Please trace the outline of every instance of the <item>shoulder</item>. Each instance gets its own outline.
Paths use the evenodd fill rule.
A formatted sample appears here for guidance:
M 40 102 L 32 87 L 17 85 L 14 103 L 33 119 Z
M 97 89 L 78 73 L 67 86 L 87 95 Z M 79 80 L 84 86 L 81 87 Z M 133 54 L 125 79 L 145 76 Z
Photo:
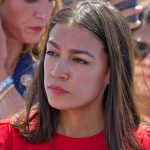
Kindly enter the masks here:
M 2 150 L 11 149 L 13 147 L 17 148 L 21 148 L 24 144 L 25 146 L 25 141 L 23 140 L 19 134 L 19 132 L 8 122 L 0 122 L 0 149 Z
M 137 131 L 137 139 L 144 150 L 148 150 L 150 147 L 150 126 L 140 126 Z
M 2 123 L 1 121 L 0 126 L 0 149 L 3 149 L 1 150 L 6 149 L 10 149 L 11 147 L 11 138 L 12 128 L 10 124 L 11 123 L 3 123 L 5 122 Z
M 0 125 L 0 139 L 6 137 L 8 137 L 13 130 L 13 129 L 12 125 L 8 122 L 2 122 L 1 120 Z

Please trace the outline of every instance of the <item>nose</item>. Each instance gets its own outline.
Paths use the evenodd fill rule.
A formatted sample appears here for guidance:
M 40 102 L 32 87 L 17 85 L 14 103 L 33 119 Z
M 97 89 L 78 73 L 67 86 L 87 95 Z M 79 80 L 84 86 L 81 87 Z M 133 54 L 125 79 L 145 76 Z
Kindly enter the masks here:
M 68 80 L 70 76 L 69 73 L 69 71 L 68 66 L 66 62 L 62 60 L 61 60 L 56 63 L 51 71 L 51 74 L 54 78 L 62 80 Z
M 39 5 L 36 10 L 35 13 L 35 17 L 40 19 L 45 23 L 47 23 L 49 20 L 52 14 L 52 12 L 54 8 L 54 3 L 52 2 L 42 0 L 39 4 Z
M 143 65 L 150 67 L 150 51 L 143 60 Z

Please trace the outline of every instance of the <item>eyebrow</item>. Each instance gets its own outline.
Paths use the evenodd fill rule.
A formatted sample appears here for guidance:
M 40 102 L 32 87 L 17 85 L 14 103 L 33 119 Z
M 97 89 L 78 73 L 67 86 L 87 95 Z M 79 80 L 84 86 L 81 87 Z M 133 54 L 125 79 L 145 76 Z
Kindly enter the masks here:
M 70 49 L 71 53 L 76 54 L 85 54 L 93 58 L 95 58 L 94 55 L 93 55 L 89 52 L 85 50 L 77 49 L 71 49 L 71 51 Z M 55 42 L 53 40 L 49 39 L 48 42 L 49 43 L 53 46 L 58 49 L 60 49 L 59 45 Z
M 93 58 L 95 58 L 92 54 L 85 50 L 75 49 L 71 49 L 71 52 L 75 54 L 85 54 Z
M 59 49 L 59 45 L 55 42 L 53 40 L 49 39 L 48 42 L 49 43 L 55 47 L 55 48 Z

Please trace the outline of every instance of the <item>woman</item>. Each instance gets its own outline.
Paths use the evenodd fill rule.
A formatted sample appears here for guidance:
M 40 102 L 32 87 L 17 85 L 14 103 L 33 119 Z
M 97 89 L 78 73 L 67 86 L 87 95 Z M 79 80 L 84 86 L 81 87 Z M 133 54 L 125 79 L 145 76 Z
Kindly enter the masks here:
M 150 7 L 146 7 L 148 8 L 143 12 L 142 23 L 141 27 L 134 31 L 134 36 L 138 42 L 141 58 L 136 58 L 135 61 L 135 73 L 134 77 L 135 91 L 135 103 L 136 103 L 139 114 L 141 116 L 141 120 L 142 122 L 147 124 L 150 125 L 150 85 Z
M 32 85 L 28 98 L 27 113 L 25 118 L 24 114 L 19 117 L 17 121 L 13 122 L 12 125 L 8 123 L 1 123 L 0 128 L 0 149 L 17 149 L 28 150 L 32 149 L 57 150 L 74 150 L 78 149 L 89 150 L 110 149 L 114 150 L 129 149 L 133 149 L 138 150 L 143 149 L 148 150 L 150 145 L 146 130 L 138 131 L 138 117 L 134 108 L 132 92 L 132 60 L 134 55 L 133 50 L 134 49 L 128 24 L 118 10 L 108 3 L 97 0 L 88 0 L 80 2 L 74 6 L 65 8 L 56 15 L 52 20 L 49 31 L 49 36 L 46 47 L 39 68 L 39 75 Z M 39 106 L 35 107 L 31 111 L 31 107 L 36 95 L 39 99 Z
M 12 114 L 19 110 L 23 106 L 24 102 L 23 98 L 21 96 L 25 97 L 26 89 L 32 78 L 34 71 L 36 67 L 36 63 L 33 59 L 33 55 L 37 54 L 37 48 L 30 48 L 40 40 L 41 35 L 44 28 L 48 22 L 53 12 L 53 9 L 55 5 L 55 0 L 34 0 L 36 1 L 30 0 L 1 0 L 0 3 L 0 50 L 1 48 L 0 54 L 1 58 L 0 59 L 0 72 L 1 70 L 0 79 L 0 118 L 7 116 L 8 114 Z M 58 8 L 57 4 L 61 1 L 57 0 L 56 5 Z

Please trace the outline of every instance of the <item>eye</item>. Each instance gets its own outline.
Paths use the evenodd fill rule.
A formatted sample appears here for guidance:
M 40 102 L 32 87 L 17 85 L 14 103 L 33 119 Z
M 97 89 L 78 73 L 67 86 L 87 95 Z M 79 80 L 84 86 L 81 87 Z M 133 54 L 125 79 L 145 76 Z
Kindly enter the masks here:
M 25 0 L 26 2 L 31 3 L 37 2 L 39 0 Z
M 72 60 L 80 64 L 87 64 L 90 63 L 82 59 L 78 58 L 75 58 Z
M 49 0 L 49 2 L 54 2 L 54 0 Z
M 47 55 L 52 56 L 57 56 L 59 55 L 55 52 L 51 50 L 47 50 L 46 53 Z
M 40 0 L 24 0 L 29 3 L 33 3 L 38 1 Z M 50 3 L 54 1 L 55 0 L 48 0 Z

